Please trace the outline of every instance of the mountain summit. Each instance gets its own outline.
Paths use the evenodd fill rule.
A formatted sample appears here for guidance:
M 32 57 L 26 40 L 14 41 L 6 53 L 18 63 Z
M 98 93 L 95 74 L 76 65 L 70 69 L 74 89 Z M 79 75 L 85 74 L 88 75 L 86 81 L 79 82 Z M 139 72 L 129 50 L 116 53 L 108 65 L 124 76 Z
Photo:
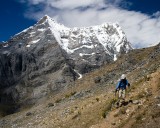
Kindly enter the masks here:
M 69 84 L 78 79 L 82 78 L 82 75 L 91 71 L 101 66 L 105 63 L 109 63 L 115 61 L 121 53 L 126 53 L 132 49 L 124 33 L 118 24 L 105 23 L 99 26 L 83 27 L 68 28 L 63 25 L 58 23 L 48 16 L 44 16 L 35 25 L 28 28 L 19 33 L 14 36 L 7 42 L 0 47 L 0 88 L 4 90 L 1 97 L 7 98 L 7 94 L 9 99 L 3 101 L 15 101 L 24 102 L 27 100 L 30 102 L 34 102 L 35 100 L 45 96 L 49 93 L 53 91 L 57 91 L 61 90 Z
M 77 28 L 79 27 L 69 28 L 68 28 L 63 25 L 56 22 L 51 18 L 46 15 L 42 18 L 32 27 L 23 31 L 19 34 L 25 33 L 24 32 L 29 34 L 27 38 L 32 40 L 32 42 L 29 42 L 28 48 L 31 45 L 36 42 L 37 43 L 40 39 L 40 37 L 37 37 L 37 33 L 41 32 L 42 34 L 46 31 L 51 31 L 51 33 L 59 44 L 63 50 L 64 50 L 74 59 L 78 58 L 77 57 L 77 56 L 84 59 L 83 56 L 92 56 L 98 53 L 105 52 L 105 54 L 108 54 L 111 58 L 112 59 L 116 60 L 118 55 L 123 52 L 127 52 L 132 48 L 125 35 L 125 34 L 117 23 L 113 23 L 113 24 L 109 23 L 105 23 L 101 25 L 97 26 L 85 27 Z M 37 38 L 39 39 L 34 39 L 33 37 Z

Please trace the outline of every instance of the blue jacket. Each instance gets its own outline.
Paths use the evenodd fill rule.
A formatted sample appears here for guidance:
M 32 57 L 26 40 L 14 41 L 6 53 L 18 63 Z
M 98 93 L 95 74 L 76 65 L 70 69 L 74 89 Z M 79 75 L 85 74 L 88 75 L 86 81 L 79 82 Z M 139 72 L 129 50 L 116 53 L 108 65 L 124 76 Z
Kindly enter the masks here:
M 116 90 L 121 89 L 126 89 L 127 84 L 128 86 L 128 81 L 125 79 L 121 79 L 116 86 Z

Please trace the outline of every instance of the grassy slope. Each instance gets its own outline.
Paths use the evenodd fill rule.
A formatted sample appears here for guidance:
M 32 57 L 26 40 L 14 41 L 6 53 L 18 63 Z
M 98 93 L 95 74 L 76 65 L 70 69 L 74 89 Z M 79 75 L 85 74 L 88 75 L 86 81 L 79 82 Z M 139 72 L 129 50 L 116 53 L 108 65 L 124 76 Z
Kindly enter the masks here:
M 23 127 L 27 127 L 52 128 L 52 127 L 57 128 L 59 127 L 64 128 L 86 128 L 90 127 L 94 128 L 125 127 L 141 128 L 146 127 L 146 122 L 148 122 L 148 126 L 158 126 L 156 122 L 160 121 L 159 108 L 158 110 L 159 99 L 154 97 L 156 97 L 159 95 L 160 85 L 160 61 L 159 46 L 144 49 L 134 50 L 130 52 L 126 55 L 122 55 L 117 61 L 111 64 L 103 66 L 103 67 L 85 75 L 82 79 L 78 80 L 72 85 L 68 86 L 68 88 L 56 95 L 52 95 L 48 96 L 48 100 L 43 100 L 36 105 L 30 109 L 25 109 L 18 113 L 13 114 L 5 117 L 0 120 L 0 127 L 8 128 L 12 126 L 14 128 Z M 127 99 L 138 100 L 139 104 L 129 104 L 120 108 L 116 109 L 114 108 L 113 103 L 116 101 L 113 91 L 118 78 L 122 73 L 126 73 L 127 77 L 131 84 L 131 88 L 127 95 Z M 94 81 L 96 77 L 100 77 L 100 83 L 95 83 Z M 54 106 L 48 104 L 53 102 Z

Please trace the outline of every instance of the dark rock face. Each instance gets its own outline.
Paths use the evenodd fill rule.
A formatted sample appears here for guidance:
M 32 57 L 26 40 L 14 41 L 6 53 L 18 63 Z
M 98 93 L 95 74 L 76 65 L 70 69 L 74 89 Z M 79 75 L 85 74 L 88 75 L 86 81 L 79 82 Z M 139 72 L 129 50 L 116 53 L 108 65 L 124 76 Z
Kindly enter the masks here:
M 28 99 L 32 99 L 33 101 L 38 99 L 46 95 L 52 91 L 53 90 L 58 90 L 62 88 L 68 84 L 68 83 L 73 81 L 79 76 L 73 71 L 72 66 L 67 59 L 67 55 L 64 50 L 60 48 L 60 47 L 56 41 L 53 36 L 48 36 L 41 37 L 41 41 L 37 44 L 32 45 L 32 47 L 28 48 L 26 46 L 26 42 L 20 46 L 18 46 L 18 41 L 22 40 L 23 35 L 22 37 L 17 37 L 8 48 L 3 48 L 0 52 L 0 88 L 2 93 L 1 94 L 1 102 L 6 103 L 24 102 Z M 52 41 L 46 41 L 50 39 Z

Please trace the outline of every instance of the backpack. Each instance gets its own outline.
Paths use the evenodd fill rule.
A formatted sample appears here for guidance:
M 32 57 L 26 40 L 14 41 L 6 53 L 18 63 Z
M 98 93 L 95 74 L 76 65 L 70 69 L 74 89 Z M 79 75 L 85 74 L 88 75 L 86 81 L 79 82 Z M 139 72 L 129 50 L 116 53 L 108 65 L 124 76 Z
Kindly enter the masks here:
M 119 86 L 120 84 L 119 88 L 124 88 L 125 89 L 126 88 L 127 80 L 126 79 L 121 79 L 120 82 Z

